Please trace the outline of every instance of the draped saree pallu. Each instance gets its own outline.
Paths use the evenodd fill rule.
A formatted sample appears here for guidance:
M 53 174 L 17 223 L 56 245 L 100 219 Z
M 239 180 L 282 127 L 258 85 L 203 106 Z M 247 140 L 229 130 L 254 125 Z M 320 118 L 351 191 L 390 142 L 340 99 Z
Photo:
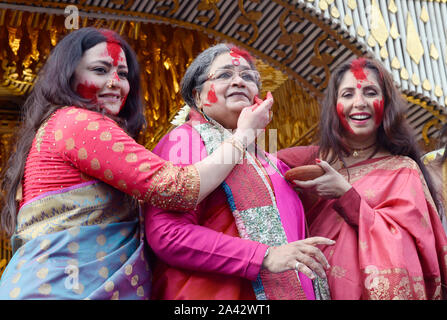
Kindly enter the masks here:
M 252 155 L 247 152 L 243 161 L 236 166 L 222 184 L 231 210 L 233 214 L 239 235 L 242 239 L 248 239 L 272 246 L 280 246 L 288 242 L 275 199 L 274 193 L 260 166 Z M 262 269 L 256 280 L 252 283 L 257 300 L 274 300 L 278 299 L 293 300 L 305 300 L 306 296 L 301 285 L 297 270 L 292 270 L 275 274 Z M 230 133 L 214 121 L 207 122 L 202 119 L 195 118 L 194 121 L 190 121 L 191 125 L 200 135 L 205 145 L 207 153 L 210 154 L 219 147 L 223 140 L 231 137 Z M 316 299 L 330 299 L 329 291 L 325 280 L 319 278 L 313 283 Z M 276 169 L 274 163 L 267 158 L 271 166 Z
M 11 240 L 14 254 L 3 275 L 0 284 L 0 299 L 146 299 L 150 296 L 151 282 L 151 274 L 143 243 L 143 235 L 138 205 L 130 197 L 100 181 L 94 180 L 57 191 L 47 192 L 23 205 L 18 214 L 16 231 Z

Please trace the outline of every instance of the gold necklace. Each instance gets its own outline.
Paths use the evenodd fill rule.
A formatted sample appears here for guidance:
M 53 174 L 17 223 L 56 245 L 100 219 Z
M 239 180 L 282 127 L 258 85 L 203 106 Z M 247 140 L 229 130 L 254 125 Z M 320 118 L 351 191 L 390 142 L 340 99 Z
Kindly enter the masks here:
M 358 157 L 360 154 L 360 152 L 367 150 L 375 146 L 377 144 L 375 143 L 374 143 L 369 146 L 363 148 L 357 149 L 354 150 L 351 155 L 354 157 Z

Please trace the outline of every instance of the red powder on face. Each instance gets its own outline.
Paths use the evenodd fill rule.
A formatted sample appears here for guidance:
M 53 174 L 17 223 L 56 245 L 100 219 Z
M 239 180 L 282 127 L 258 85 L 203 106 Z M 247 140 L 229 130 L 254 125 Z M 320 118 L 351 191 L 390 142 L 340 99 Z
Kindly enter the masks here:
M 337 113 L 341 123 L 344 128 L 349 132 L 353 134 L 354 134 L 354 132 L 348 123 L 344 113 L 343 112 L 344 107 L 343 104 L 339 103 L 337 105 Z
M 122 50 L 120 45 L 114 42 L 106 42 L 107 46 L 107 51 L 108 55 L 112 58 L 113 62 L 113 66 L 117 66 L 119 62 L 123 62 L 123 58 L 121 56 L 121 52 Z
M 373 103 L 374 108 L 375 112 L 375 123 L 377 126 L 381 123 L 383 119 L 384 103 L 384 99 L 380 99 L 382 100 L 375 100 Z
M 100 33 L 106 37 L 107 50 L 107 54 L 112 57 L 114 66 L 118 66 L 118 62 L 124 61 L 123 60 L 120 55 L 121 51 L 121 46 L 119 42 L 116 38 L 116 33 L 110 30 L 101 30 Z
M 215 84 L 211 84 L 211 87 L 208 93 L 207 98 L 210 103 L 216 103 L 218 100 L 215 92 L 214 85 Z
M 109 42 L 113 42 L 118 43 L 118 42 L 115 37 L 115 32 L 110 30 L 100 30 L 100 33 L 104 36 L 106 37 L 106 41 Z
M 113 80 L 116 80 L 118 83 L 120 80 L 120 79 L 116 71 L 115 73 L 114 71 L 113 76 Z
M 253 57 L 246 51 L 235 46 L 231 48 L 230 53 L 231 56 L 236 59 L 243 58 L 248 62 L 250 63 L 253 61 Z
M 97 97 L 96 95 L 99 88 L 92 84 L 88 84 L 88 82 L 78 84 L 76 90 L 79 94 L 82 97 L 88 99 L 93 101 L 91 102 L 96 102 Z
M 357 80 L 362 81 L 367 80 L 367 74 L 365 71 L 366 59 L 362 58 L 357 58 L 359 59 L 354 60 L 351 65 L 351 69 L 350 69 L 354 76 Z
M 360 88 L 362 87 L 360 83 L 358 83 L 357 86 L 358 89 L 362 89 Z
M 126 102 L 127 96 L 126 94 L 126 96 L 122 98 L 122 103 L 118 112 L 119 113 L 123 108 Z

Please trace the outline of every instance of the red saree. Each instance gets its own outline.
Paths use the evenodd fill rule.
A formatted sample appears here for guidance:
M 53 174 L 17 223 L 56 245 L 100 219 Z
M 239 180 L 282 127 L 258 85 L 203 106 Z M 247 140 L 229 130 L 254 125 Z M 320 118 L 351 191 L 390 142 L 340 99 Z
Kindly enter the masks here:
M 311 236 L 324 236 L 336 241 L 335 246 L 322 248 L 331 266 L 328 275 L 329 285 L 333 299 L 442 299 L 447 277 L 447 239 L 434 204 L 420 170 L 415 162 L 408 157 L 398 156 L 389 156 L 364 161 L 349 168 L 350 182 L 353 187 L 344 195 L 338 199 L 325 200 L 303 192 L 300 196 L 303 200 Z M 278 157 L 291 167 L 314 163 L 316 147 L 296 147 L 279 151 Z M 348 180 L 348 174 L 346 168 L 339 171 Z

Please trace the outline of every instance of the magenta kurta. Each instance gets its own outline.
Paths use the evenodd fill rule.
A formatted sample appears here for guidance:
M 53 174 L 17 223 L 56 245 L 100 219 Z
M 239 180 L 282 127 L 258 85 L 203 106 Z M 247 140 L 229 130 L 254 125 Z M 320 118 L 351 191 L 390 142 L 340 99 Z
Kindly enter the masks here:
M 257 242 L 240 238 L 223 189 L 219 187 L 202 202 L 196 210 L 181 214 L 151 207 L 146 210 L 146 233 L 149 244 L 159 258 L 154 267 L 153 290 L 152 298 L 157 299 L 255 299 L 250 280 L 255 280 L 260 271 L 267 246 Z M 301 201 L 294 191 L 278 172 L 273 169 L 268 162 L 258 158 L 268 174 L 268 178 L 273 188 L 282 224 L 289 242 L 305 238 L 305 223 Z M 201 160 L 206 154 L 205 147 L 198 133 L 187 123 L 171 132 L 161 140 L 153 152 L 163 158 L 178 164 L 187 165 Z M 311 280 L 300 273 L 301 284 L 308 299 L 315 299 Z M 277 167 L 282 174 L 289 169 L 286 165 L 269 154 L 271 161 L 277 161 Z

